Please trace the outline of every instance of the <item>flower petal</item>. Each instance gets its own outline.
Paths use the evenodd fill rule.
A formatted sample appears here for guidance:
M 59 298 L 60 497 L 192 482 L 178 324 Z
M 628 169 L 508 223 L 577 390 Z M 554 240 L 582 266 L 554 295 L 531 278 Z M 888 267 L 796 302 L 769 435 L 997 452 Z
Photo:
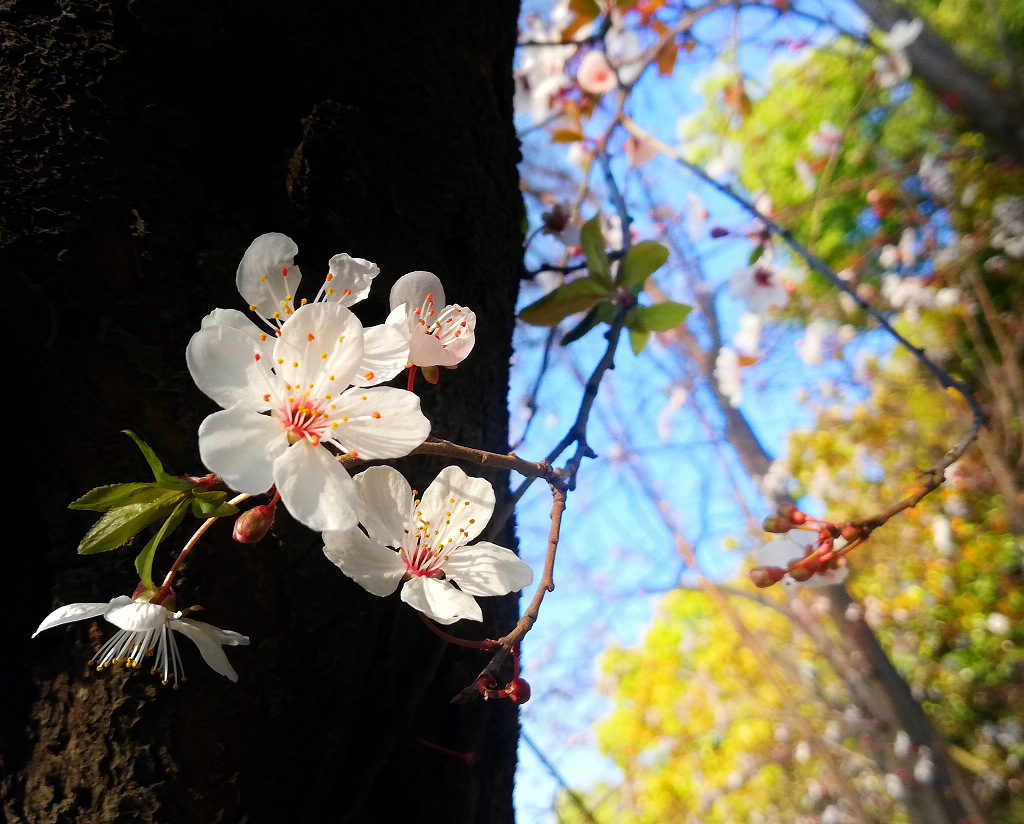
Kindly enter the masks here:
M 271 358 L 276 335 L 269 335 L 246 315 L 238 310 L 216 308 L 202 319 L 201 328 L 208 328 L 220 326 L 226 326 L 236 329 L 253 340 L 254 344 L 264 357 Z
M 405 456 L 429 436 L 430 424 L 420 410 L 420 399 L 416 395 L 405 390 L 388 387 L 375 387 L 367 389 L 353 388 L 343 393 L 335 402 L 336 408 L 332 412 L 332 420 L 338 422 L 338 427 L 330 430 L 331 436 L 345 451 L 356 452 L 362 458 L 370 460 Z
M 268 409 L 268 404 L 261 399 L 272 383 L 269 367 L 261 364 L 260 342 L 257 329 L 250 323 L 252 333 L 244 332 L 234 325 L 214 321 L 208 324 L 205 318 L 203 327 L 193 335 L 186 349 L 186 360 L 189 371 L 199 389 L 222 407 L 242 406 L 257 410 Z M 235 313 L 248 323 L 241 313 Z M 236 317 L 226 319 L 237 322 Z
M 122 599 L 131 600 L 128 596 L 120 596 L 111 602 L 97 603 L 76 603 L 63 606 L 50 613 L 42 622 L 32 636 L 33 638 L 44 630 L 72 622 L 101 616 L 113 605 Z
M 401 598 L 408 604 L 441 624 L 450 624 L 462 619 L 482 621 L 482 612 L 478 603 L 471 596 L 456 589 L 449 583 L 436 579 L 415 576 L 402 587 Z
M 199 429 L 199 445 L 200 455 L 205 465 L 224 480 L 231 488 L 251 494 L 265 492 L 273 483 L 273 463 L 289 446 L 283 427 L 277 419 L 238 407 L 215 413 L 204 420 Z
M 380 271 L 376 265 L 362 258 L 355 258 L 343 253 L 331 257 L 329 264 L 329 277 L 323 290 L 325 302 L 334 302 L 346 307 L 365 299 L 369 292 L 372 280 Z
M 477 596 L 493 596 L 521 590 L 533 582 L 533 570 L 513 552 L 509 549 L 485 542 L 474 545 L 461 547 L 452 551 L 450 557 L 442 566 L 446 576 L 455 581 L 463 592 Z
M 315 446 L 305 439 L 289 447 L 273 464 L 273 478 L 285 507 L 298 521 L 317 531 L 354 529 L 358 520 L 356 511 L 357 493 L 351 477 L 330 452 L 322 446 Z
M 429 294 L 432 298 L 435 305 L 444 307 L 445 303 L 444 289 L 438 277 L 432 273 L 424 271 L 415 271 L 407 274 L 398 279 L 392 288 L 390 295 L 390 308 L 393 310 L 402 304 L 406 305 L 408 312 L 413 312 L 423 304 Z
M 407 532 L 414 523 L 415 514 L 411 487 L 400 472 L 389 466 L 378 466 L 367 469 L 353 478 L 359 497 L 359 522 L 365 527 L 371 538 L 381 546 L 399 548 L 405 545 Z
M 324 533 L 324 553 L 342 572 L 372 594 L 379 596 L 390 596 L 397 588 L 406 571 L 406 567 L 398 552 L 384 546 L 369 538 L 358 528 L 344 531 L 328 531 Z
M 110 604 L 108 609 L 104 614 L 105 619 L 122 630 L 133 632 L 141 632 L 160 629 L 168 619 L 173 617 L 174 613 L 159 604 L 152 604 L 144 601 L 124 600 L 125 596 Z
M 469 476 L 458 466 L 450 466 L 442 470 L 423 494 L 420 509 L 423 519 L 430 524 L 431 544 L 461 546 L 477 537 L 490 519 L 495 505 L 495 496 L 491 484 L 483 478 Z
M 364 345 L 363 356 L 353 381 L 357 386 L 372 386 L 390 380 L 400 373 L 409 364 L 409 337 L 402 329 L 391 324 L 384 324 L 364 329 Z
M 198 622 L 183 618 L 172 622 L 171 629 L 184 635 L 196 644 L 205 662 L 217 673 L 225 676 L 233 682 L 237 682 L 238 676 L 228 660 L 221 645 L 246 645 L 250 643 L 249 638 L 236 632 L 221 630 L 203 622 Z
M 349 310 L 338 304 L 315 303 L 300 307 L 283 326 L 274 349 L 274 365 L 279 377 L 294 388 L 305 390 L 320 397 L 327 392 L 340 392 L 353 383 L 353 377 L 363 357 L 363 329 L 361 323 Z
M 267 233 L 256 238 L 247 249 L 239 265 L 236 275 L 236 285 L 245 302 L 262 316 L 268 318 L 278 316 L 282 319 L 290 312 L 291 300 L 301 280 L 301 273 L 293 261 L 299 247 L 288 237 L 279 233 Z M 287 304 L 287 308 L 281 305 L 282 301 Z

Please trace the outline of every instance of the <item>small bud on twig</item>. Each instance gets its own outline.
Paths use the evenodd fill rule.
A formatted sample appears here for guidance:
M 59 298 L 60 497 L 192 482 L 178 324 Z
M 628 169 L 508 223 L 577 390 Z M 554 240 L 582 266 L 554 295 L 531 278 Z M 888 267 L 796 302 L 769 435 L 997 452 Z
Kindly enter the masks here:
M 785 576 L 785 570 L 777 567 L 755 567 L 748 572 L 752 581 L 758 588 L 766 588 L 780 581 Z
M 276 504 L 269 504 L 256 506 L 240 514 L 236 520 L 233 531 L 232 536 L 235 541 L 246 544 L 257 542 L 266 536 L 274 520 L 276 509 Z

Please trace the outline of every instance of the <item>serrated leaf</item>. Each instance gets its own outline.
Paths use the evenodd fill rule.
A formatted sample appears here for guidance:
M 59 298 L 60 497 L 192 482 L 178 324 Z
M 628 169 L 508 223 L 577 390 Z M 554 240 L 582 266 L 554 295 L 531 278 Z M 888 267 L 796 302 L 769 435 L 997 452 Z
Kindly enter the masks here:
M 625 288 L 638 291 L 649 276 L 667 262 L 669 254 L 668 249 L 660 244 L 653 241 L 642 241 L 631 246 L 619 265 L 617 276 L 617 283 Z
M 185 494 L 168 491 L 166 500 L 159 503 L 154 502 L 130 504 L 114 508 L 103 515 L 85 535 L 78 547 L 79 554 L 92 554 L 108 551 L 124 545 L 140 531 L 163 517 L 167 517 L 180 502 L 189 498 Z
M 613 305 L 608 302 L 602 302 L 593 308 L 581 321 L 577 326 L 563 336 L 560 343 L 565 346 L 579 339 L 601 322 L 611 323 L 615 313 Z
M 632 350 L 634 355 L 638 355 L 645 347 L 649 338 L 649 332 L 635 329 L 629 329 Z
M 227 496 L 226 491 L 214 490 L 209 491 L 193 493 L 193 497 L 205 501 L 210 501 L 219 502 L 225 500 Z
M 143 584 L 151 589 L 154 585 L 152 579 L 152 566 L 156 550 L 160 543 L 177 528 L 183 519 L 190 501 L 185 497 L 176 505 L 161 527 L 147 543 L 135 560 L 135 567 Z
M 587 261 L 587 267 L 591 278 L 600 283 L 612 287 L 612 281 L 609 260 L 605 250 L 604 238 L 601 228 L 601 215 L 599 213 L 585 223 L 581 230 L 581 247 Z
M 99 487 L 89 491 L 78 499 L 69 504 L 69 509 L 101 512 L 105 512 L 116 506 L 125 505 L 131 503 L 146 503 L 156 499 L 166 494 L 167 490 L 157 484 L 145 482 L 116 484 Z
M 197 497 L 191 501 L 191 510 L 194 516 L 201 519 L 217 518 L 230 516 L 237 514 L 238 510 L 235 506 L 221 500 L 217 501 L 204 500 Z
M 154 476 L 155 481 L 163 488 L 183 491 L 191 489 L 194 483 L 174 477 L 165 471 L 161 462 L 150 447 L 131 430 L 123 430 L 136 444 L 142 452 Z
M 520 312 L 519 317 L 524 321 L 533 325 L 552 327 L 571 314 L 591 309 L 600 302 L 609 298 L 613 292 L 612 286 L 604 286 L 591 278 L 581 278 L 566 284 L 564 284 Z
M 691 311 L 691 307 L 671 301 L 667 301 L 652 306 L 640 307 L 630 312 L 631 316 L 627 325 L 632 329 L 653 332 L 664 332 L 675 328 L 682 324 Z

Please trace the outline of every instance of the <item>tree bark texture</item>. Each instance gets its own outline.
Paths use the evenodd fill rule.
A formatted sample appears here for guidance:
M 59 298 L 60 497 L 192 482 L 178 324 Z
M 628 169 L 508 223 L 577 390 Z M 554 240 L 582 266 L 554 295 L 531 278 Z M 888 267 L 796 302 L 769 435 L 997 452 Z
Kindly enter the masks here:
M 358 313 L 366 325 L 384 320 L 389 285 L 408 270 L 431 269 L 444 281 L 449 298 L 478 312 L 478 343 L 471 357 L 424 394 L 424 410 L 439 435 L 485 449 L 507 450 L 507 368 L 521 260 L 521 215 L 511 101 L 517 3 L 448 0 L 378 3 L 164 0 L 10 0 L 0 3 L 0 114 L 6 135 L 0 175 L 0 269 L 5 275 L 9 340 L 14 343 L 31 430 L 13 432 L 17 510 L 0 580 L 5 629 L 0 738 L 2 810 L 10 822 L 390 822 L 511 822 L 517 716 L 509 701 L 450 706 L 447 701 L 475 678 L 488 656 L 444 645 L 397 598 L 377 599 L 350 581 L 322 555 L 319 537 L 283 517 L 268 540 L 246 547 L 229 540 L 230 524 L 217 524 L 176 582 L 180 605 L 202 604 L 209 623 L 252 636 L 252 646 L 226 649 L 241 679 L 235 685 L 206 668 L 189 641 L 181 644 L 189 681 L 175 692 L 147 674 L 93 670 L 86 663 L 113 627 L 85 621 L 27 638 L 56 604 L 106 600 L 134 589 L 133 547 L 79 559 L 74 548 L 94 518 L 65 506 L 93 486 L 149 478 L 137 451 L 119 431 L 130 427 L 150 442 L 172 472 L 202 473 L 195 432 L 215 406 L 193 386 L 184 364 L 185 345 L 213 307 L 244 308 L 234 286 L 234 270 L 249 241 L 265 231 L 282 231 L 298 242 L 307 288 L 319 283 L 331 255 L 343 251 L 375 261 L 383 271 Z M 471 638 L 502 634 L 516 621 L 516 599 L 484 599 L 485 625 L 455 627 Z M 418 460 L 398 464 L 421 490 L 441 466 Z M 494 474 L 500 506 L 507 497 L 507 478 Z M 169 548 L 156 558 L 160 575 L 172 560 Z M 510 527 L 497 542 L 514 545 Z

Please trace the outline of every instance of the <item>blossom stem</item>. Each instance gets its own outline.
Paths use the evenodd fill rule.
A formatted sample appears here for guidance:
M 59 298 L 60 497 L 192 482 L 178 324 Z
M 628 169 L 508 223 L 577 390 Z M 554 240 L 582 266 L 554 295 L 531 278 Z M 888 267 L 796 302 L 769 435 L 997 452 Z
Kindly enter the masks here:
M 455 645 L 487 651 L 491 651 L 497 648 L 498 644 L 491 640 L 477 641 L 463 639 L 453 636 L 442 630 L 422 612 L 417 611 L 417 613 L 425 625 L 436 635 L 446 641 Z
M 215 517 L 204 521 L 185 545 L 174 562 L 164 579 L 156 595 L 149 602 L 159 604 L 171 594 L 171 587 L 174 578 L 192 549 L 209 528 L 219 519 Z M 233 506 L 251 497 L 248 493 L 243 493 L 226 502 Z M 275 489 L 275 502 L 278 497 Z
M 407 391 L 412 392 L 414 387 L 415 376 L 417 367 L 415 365 L 411 365 L 408 369 L 409 373 L 407 383 Z

